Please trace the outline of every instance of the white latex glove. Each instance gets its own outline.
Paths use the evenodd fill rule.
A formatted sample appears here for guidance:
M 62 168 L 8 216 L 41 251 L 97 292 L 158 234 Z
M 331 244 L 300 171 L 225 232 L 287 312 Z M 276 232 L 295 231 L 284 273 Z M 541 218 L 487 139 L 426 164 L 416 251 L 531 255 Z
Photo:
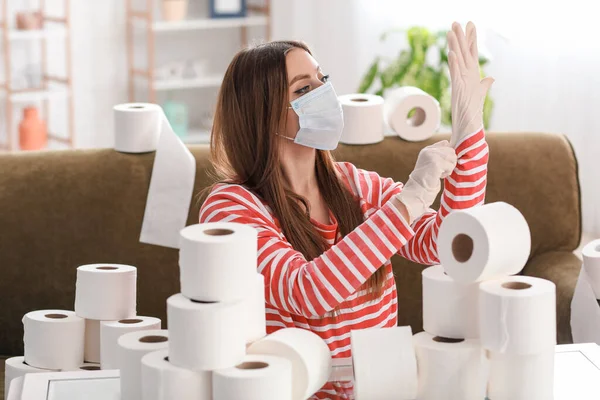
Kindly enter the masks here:
M 476 29 L 472 21 L 467 24 L 465 37 L 461 25 L 455 22 L 452 26 L 452 30 L 447 35 L 449 50 L 448 61 L 451 78 L 451 88 L 452 137 L 450 141 L 451 147 L 456 147 L 465 136 L 476 132 L 483 127 L 483 104 L 488 91 L 495 79 L 487 77 L 482 80 L 480 73 Z
M 415 167 L 411 173 L 402 191 L 397 195 L 397 199 L 401 201 L 406 207 L 410 219 L 409 224 L 411 224 L 418 218 L 426 212 L 434 201 L 441 189 L 441 184 L 440 180 L 451 174 L 455 167 L 457 162 L 457 154 L 452 146 L 445 140 L 424 148 L 420 152 Z

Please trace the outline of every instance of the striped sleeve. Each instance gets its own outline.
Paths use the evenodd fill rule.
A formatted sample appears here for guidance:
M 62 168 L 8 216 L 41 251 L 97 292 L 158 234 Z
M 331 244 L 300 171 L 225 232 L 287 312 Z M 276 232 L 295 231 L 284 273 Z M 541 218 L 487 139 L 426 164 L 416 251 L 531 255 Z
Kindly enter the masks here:
M 351 295 L 380 267 L 407 242 L 414 234 L 399 212 L 390 202 L 369 217 L 364 222 L 321 255 L 309 262 L 287 242 L 269 211 L 257 197 L 246 189 L 238 185 L 220 185 L 213 190 L 203 205 L 200 214 L 200 223 L 224 221 L 248 224 L 258 230 L 258 271 L 265 276 L 266 287 L 265 292 L 266 302 L 272 307 L 308 318 L 322 316 L 331 311 Z
M 440 208 L 437 212 L 431 209 L 412 223 L 412 227 L 415 233 L 414 237 L 399 251 L 400 255 L 412 261 L 422 264 L 430 265 L 439 263 L 437 248 L 437 235 L 443 219 L 453 210 L 467 209 L 484 203 L 487 180 L 487 166 L 489 155 L 488 147 L 483 129 L 473 134 L 468 136 L 456 148 L 458 159 L 457 165 L 451 175 L 445 179 Z M 382 188 L 382 204 L 402 190 L 402 186 L 389 179 L 383 179 L 378 185 Z

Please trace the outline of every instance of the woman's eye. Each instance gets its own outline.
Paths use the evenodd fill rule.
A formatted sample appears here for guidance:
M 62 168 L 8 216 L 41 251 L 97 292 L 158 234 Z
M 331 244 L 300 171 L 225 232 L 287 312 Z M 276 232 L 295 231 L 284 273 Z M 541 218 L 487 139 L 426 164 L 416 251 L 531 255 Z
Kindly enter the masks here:
M 324 75 L 321 79 L 322 82 L 326 83 L 329 79 L 330 76 L 328 75 Z
M 299 94 L 304 94 L 308 92 L 309 90 L 309 86 L 307 86 L 309 85 L 305 86 L 295 91 L 294 93 Z

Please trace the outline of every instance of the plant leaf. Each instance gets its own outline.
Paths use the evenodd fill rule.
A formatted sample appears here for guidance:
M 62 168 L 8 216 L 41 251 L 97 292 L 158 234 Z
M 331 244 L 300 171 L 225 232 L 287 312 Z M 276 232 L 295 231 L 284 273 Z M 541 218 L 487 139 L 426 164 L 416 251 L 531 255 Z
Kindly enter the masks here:
M 358 90 L 358 93 L 363 93 L 367 92 L 372 85 L 376 77 L 379 72 L 379 58 L 376 58 L 375 60 L 369 68 L 363 78 Z

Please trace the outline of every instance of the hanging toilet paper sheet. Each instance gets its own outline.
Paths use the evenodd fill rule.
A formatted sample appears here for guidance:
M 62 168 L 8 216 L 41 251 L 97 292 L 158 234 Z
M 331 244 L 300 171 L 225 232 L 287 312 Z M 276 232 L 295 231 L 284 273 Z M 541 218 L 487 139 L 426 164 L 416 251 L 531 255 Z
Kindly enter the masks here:
M 390 90 L 385 93 L 384 118 L 387 124 L 394 132 L 403 139 L 409 141 L 423 141 L 431 138 L 440 127 L 441 119 L 441 110 L 438 102 L 435 98 L 418 88 L 406 86 Z
M 417 395 L 417 364 L 411 327 L 375 328 L 351 331 L 352 364 L 354 368 L 354 387 L 356 400 L 388 400 L 393 398 L 399 400 L 414 400 Z
M 447 274 L 455 281 L 466 283 L 493 279 L 516 274 L 522 270 L 526 263 L 530 254 L 531 246 L 531 237 L 529 227 L 523 215 L 513 206 L 503 202 L 496 202 L 467 209 L 453 211 L 444 219 L 439 230 L 438 241 L 439 258 Z
M 427 268 L 422 272 L 423 298 L 423 329 L 435 336 L 458 339 L 474 339 L 479 338 L 478 307 L 479 301 L 479 285 L 475 283 L 464 283 L 456 282 L 445 273 L 443 266 L 439 265 Z
M 161 330 L 161 320 L 154 317 L 137 316 L 133 318 L 115 321 L 102 321 L 100 324 L 100 361 L 102 369 L 106 370 L 113 369 L 118 369 L 118 360 L 119 350 L 118 341 L 119 337 L 127 333 L 132 332 L 148 330 Z
M 172 129 L 160 106 L 146 103 L 131 103 L 114 106 L 115 122 L 115 150 L 136 153 L 156 151 L 139 242 L 174 248 L 179 248 L 179 231 L 185 227 L 193 193 L 196 169 L 195 159 L 189 150 Z
M 338 97 L 342 105 L 344 118 L 344 127 L 340 141 L 341 143 L 357 145 L 374 144 L 382 141 L 384 137 L 383 108 L 384 101 L 381 96 L 366 94 L 350 94 Z
M 600 305 L 596 297 L 585 268 L 582 266 L 573 297 L 571 305 L 571 318 L 570 322 L 573 340 L 574 343 L 595 343 L 600 345 Z

